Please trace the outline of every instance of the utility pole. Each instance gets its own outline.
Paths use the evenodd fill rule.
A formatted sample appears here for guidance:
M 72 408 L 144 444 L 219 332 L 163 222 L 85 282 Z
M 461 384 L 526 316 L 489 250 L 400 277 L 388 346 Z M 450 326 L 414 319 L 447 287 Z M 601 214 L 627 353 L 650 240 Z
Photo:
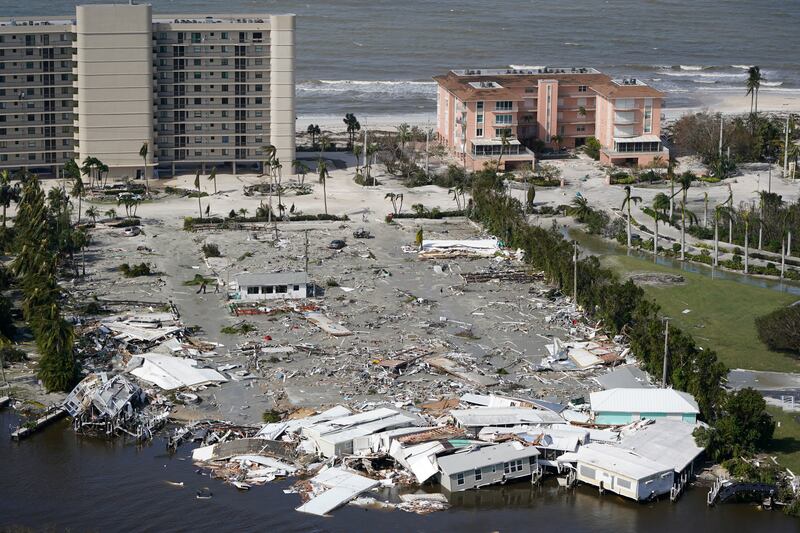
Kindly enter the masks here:
M 367 153 L 368 139 L 367 135 L 368 135 L 366 127 L 364 129 L 364 134 L 363 155 L 363 165 L 365 169 L 367 166 L 367 157 L 368 159 Z
M 783 178 L 786 179 L 788 172 L 788 160 L 789 138 L 789 129 L 790 115 L 792 114 L 787 114 L 785 129 L 784 157 L 783 174 Z
M 574 248 L 573 261 L 574 265 L 573 280 L 573 300 L 576 310 L 578 305 L 577 300 L 577 271 L 578 249 L 578 242 L 574 240 Z
M 426 176 L 429 172 L 429 150 L 430 130 L 429 123 L 426 123 L 426 132 L 425 155 L 425 170 Z
M 719 158 L 722 159 L 723 151 L 723 126 L 724 118 L 722 114 L 720 114 L 720 125 L 719 146 Z
M 665 333 L 664 356 L 663 363 L 662 384 L 662 388 L 667 388 L 667 379 L 668 357 L 668 350 L 669 328 L 669 317 L 664 317 L 665 325 Z
M 308 234 L 308 229 L 306 229 L 304 233 L 305 235 L 305 248 L 304 257 L 305 269 L 305 273 L 308 274 L 309 259 L 308 250 L 309 245 Z

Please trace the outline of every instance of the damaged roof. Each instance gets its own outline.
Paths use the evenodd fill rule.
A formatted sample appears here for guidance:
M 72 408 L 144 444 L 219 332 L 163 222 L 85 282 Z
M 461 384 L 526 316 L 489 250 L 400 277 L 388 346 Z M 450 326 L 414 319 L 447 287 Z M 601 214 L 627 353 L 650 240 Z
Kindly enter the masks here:
M 699 414 L 698 404 L 691 394 L 673 389 L 635 388 L 618 388 L 597 392 L 590 393 L 590 404 L 593 412 L 646 413 L 668 413 L 677 414 L 690 413 Z

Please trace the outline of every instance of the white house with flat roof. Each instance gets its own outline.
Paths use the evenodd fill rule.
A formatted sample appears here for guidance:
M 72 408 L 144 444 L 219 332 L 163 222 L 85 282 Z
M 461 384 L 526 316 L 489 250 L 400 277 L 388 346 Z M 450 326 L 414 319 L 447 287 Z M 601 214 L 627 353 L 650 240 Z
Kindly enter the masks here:
M 575 464 L 577 480 L 592 485 L 599 487 L 601 491 L 609 491 L 639 501 L 649 500 L 670 492 L 674 482 L 674 468 L 641 456 L 630 450 L 607 444 L 591 443 L 582 446 L 575 452 L 568 452 L 559 457 L 558 462 Z
M 295 299 L 307 298 L 309 282 L 308 275 L 304 272 L 285 272 L 283 273 L 240 273 L 235 278 L 236 284 L 233 295 L 235 299 L 242 300 Z

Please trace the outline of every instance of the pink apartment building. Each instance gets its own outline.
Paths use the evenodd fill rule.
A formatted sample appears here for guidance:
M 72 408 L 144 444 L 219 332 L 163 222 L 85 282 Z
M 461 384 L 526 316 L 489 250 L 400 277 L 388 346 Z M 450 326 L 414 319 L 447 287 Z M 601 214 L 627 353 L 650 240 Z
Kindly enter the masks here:
M 565 68 L 512 66 L 506 69 L 482 69 L 452 70 L 447 75 L 433 77 L 438 84 L 437 103 L 437 126 L 439 139 L 471 169 L 481 169 L 486 161 L 498 159 L 502 150 L 501 166 L 510 169 L 534 163 L 534 154 L 530 149 L 541 142 L 550 147 L 556 147 L 555 138 L 562 147 L 574 148 L 583 145 L 589 137 L 596 137 L 602 145 L 600 163 L 612 165 L 646 165 L 661 156 L 665 161 L 669 155 L 660 140 L 660 118 L 664 94 L 636 79 L 616 80 L 592 68 Z M 510 139 L 510 144 L 503 148 L 501 140 L 505 132 Z

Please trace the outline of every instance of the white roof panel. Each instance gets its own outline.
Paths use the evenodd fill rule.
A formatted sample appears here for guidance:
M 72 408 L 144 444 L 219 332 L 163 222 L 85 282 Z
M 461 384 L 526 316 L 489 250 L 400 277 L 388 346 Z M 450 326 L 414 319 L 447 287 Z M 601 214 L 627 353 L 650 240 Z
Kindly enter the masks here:
M 591 393 L 590 397 L 591 411 L 596 412 L 644 413 L 662 413 L 677 414 L 690 413 L 699 414 L 698 404 L 690 394 L 672 389 L 634 388 L 617 388 Z
M 677 420 L 658 419 L 633 432 L 623 435 L 620 446 L 631 450 L 642 456 L 674 469 L 679 472 L 686 468 L 704 449 L 696 444 L 693 433 L 697 425 Z
M 454 454 L 438 458 L 439 467 L 443 474 L 447 475 L 510 461 L 540 455 L 535 447 L 524 445 L 518 442 L 508 442 L 492 446 L 486 446 L 472 451 Z
M 611 445 L 596 443 L 591 443 L 580 447 L 576 452 L 569 452 L 562 455 L 558 458 L 558 462 L 575 462 L 592 466 L 636 480 L 642 479 L 665 472 L 671 472 L 672 468 L 643 457 L 631 451 Z

